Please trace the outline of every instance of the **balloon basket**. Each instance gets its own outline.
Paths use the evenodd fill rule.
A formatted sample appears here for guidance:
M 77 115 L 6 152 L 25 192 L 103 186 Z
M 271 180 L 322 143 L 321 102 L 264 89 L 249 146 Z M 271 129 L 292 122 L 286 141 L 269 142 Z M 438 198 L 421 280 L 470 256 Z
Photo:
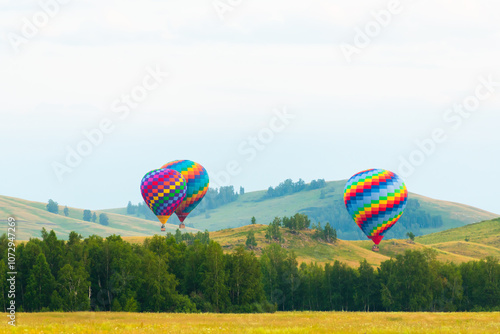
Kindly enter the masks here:
M 372 251 L 375 252 L 379 252 L 379 247 L 377 245 L 373 245 L 372 247 Z
M 161 231 L 164 232 L 166 231 L 165 225 L 162 225 L 161 227 Z
M 186 224 L 182 223 L 180 224 L 179 225 L 180 230 L 181 229 L 185 229 L 185 225 Z

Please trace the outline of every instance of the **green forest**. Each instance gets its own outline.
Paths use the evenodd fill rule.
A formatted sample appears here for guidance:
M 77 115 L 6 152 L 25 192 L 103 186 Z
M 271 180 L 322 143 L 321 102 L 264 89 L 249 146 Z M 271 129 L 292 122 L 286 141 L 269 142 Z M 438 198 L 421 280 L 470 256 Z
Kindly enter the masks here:
M 423 252 L 409 251 L 384 262 L 376 270 L 364 260 L 356 269 L 338 261 L 325 265 L 298 263 L 295 255 L 271 240 L 259 258 L 250 250 L 240 247 L 230 254 L 223 252 L 223 248 L 209 237 L 209 233 L 155 235 L 142 244 L 132 244 L 115 235 L 104 238 L 94 235 L 84 239 L 75 232 L 71 232 L 68 241 L 58 240 L 55 233 L 44 229 L 41 239 L 33 239 L 16 247 L 16 304 L 19 311 L 85 311 L 176 312 L 268 312 L 293 310 L 350 311 L 500 311 L 500 263 L 494 258 L 459 264 L 437 262 L 434 251 Z M 5 312 L 7 305 L 7 256 L 9 241 L 4 233 L 0 238 L 0 304 Z

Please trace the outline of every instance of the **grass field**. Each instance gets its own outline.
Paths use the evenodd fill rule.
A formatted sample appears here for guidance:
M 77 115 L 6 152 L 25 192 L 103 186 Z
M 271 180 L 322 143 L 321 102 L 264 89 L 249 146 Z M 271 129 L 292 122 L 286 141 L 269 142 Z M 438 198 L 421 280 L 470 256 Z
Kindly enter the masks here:
M 500 333 L 500 313 L 371 313 L 329 312 L 280 312 L 273 314 L 206 314 L 132 313 L 79 312 L 75 313 L 19 313 L 17 327 L 7 325 L 6 314 L 1 315 L 4 320 L 0 326 L 1 333 L 140 333 L 282 333 L 370 333 L 374 334 L 393 333 Z
M 477 243 L 494 247 L 500 248 L 500 218 L 489 220 L 471 224 L 461 227 L 450 229 L 440 232 L 422 236 L 416 238 L 416 241 L 423 244 L 434 244 L 455 241 L 464 241 L 467 237 L 470 242 Z

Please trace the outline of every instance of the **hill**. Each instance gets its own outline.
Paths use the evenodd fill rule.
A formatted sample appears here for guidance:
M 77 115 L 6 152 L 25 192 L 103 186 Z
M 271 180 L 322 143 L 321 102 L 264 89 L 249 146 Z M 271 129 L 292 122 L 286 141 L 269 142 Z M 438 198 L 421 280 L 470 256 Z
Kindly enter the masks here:
M 266 191 L 258 191 L 245 193 L 241 195 L 234 195 L 235 200 L 217 207 L 210 205 L 211 199 L 205 198 L 186 220 L 187 225 L 202 230 L 216 231 L 222 229 L 239 227 L 250 224 L 251 217 L 255 216 L 257 223 L 268 224 L 275 217 L 291 216 L 297 212 L 307 214 L 313 222 L 330 222 L 337 231 L 339 237 L 345 240 L 365 240 L 364 236 L 352 220 L 345 209 L 343 201 L 343 191 L 346 180 L 326 182 L 323 188 L 313 189 L 307 187 L 303 190 L 288 195 L 276 197 L 269 197 Z M 476 208 L 467 205 L 428 198 L 414 193 L 410 193 L 408 205 L 402 218 L 386 235 L 386 239 L 393 238 L 404 238 L 407 231 L 412 231 L 416 236 L 445 230 L 492 218 L 498 217 L 498 215 Z M 126 208 L 119 208 L 104 211 L 113 213 L 126 214 Z M 172 223 L 176 223 L 173 216 Z
M 465 241 L 467 238 L 471 243 L 475 243 L 500 248 L 500 218 L 475 223 L 460 227 L 449 229 L 445 231 L 434 233 L 416 238 L 417 241 L 423 244 L 437 244 L 441 243 Z
M 395 239 L 382 241 L 379 253 L 370 251 L 373 244 L 370 240 L 360 241 L 348 241 L 339 239 L 334 243 L 326 243 L 313 238 L 313 230 L 305 230 L 298 233 L 292 233 L 287 229 L 281 228 L 285 241 L 281 247 L 296 253 L 299 263 L 306 263 L 315 262 L 323 264 L 338 260 L 354 267 L 358 267 L 361 260 L 366 259 L 372 266 L 377 267 L 382 262 L 403 253 L 407 250 L 434 251 L 438 261 L 459 263 L 482 259 L 488 256 L 493 256 L 500 259 L 500 248 L 476 243 L 463 243 L 467 245 L 454 245 L 455 242 L 434 244 L 410 243 L 406 240 Z M 251 229 L 256 235 L 257 247 L 253 250 L 257 256 L 261 256 L 262 250 L 270 244 L 265 238 L 266 225 L 257 224 L 234 228 L 226 229 L 210 233 L 210 238 L 220 243 L 225 252 L 231 253 L 236 247 L 245 245 L 247 234 Z M 127 241 L 135 243 L 142 243 L 147 237 L 124 237 Z
M 60 206 L 60 214 L 54 214 L 47 211 L 45 207 L 46 203 L 36 202 L 5 196 L 0 196 L 0 214 L 3 220 L 12 215 L 17 221 L 17 227 L 16 232 L 18 240 L 27 240 L 32 237 L 40 237 L 40 232 L 43 227 L 49 230 L 53 229 L 59 238 L 63 239 L 67 239 L 70 232 L 75 231 L 81 234 L 85 237 L 93 234 L 97 234 L 104 237 L 114 234 L 118 234 L 124 236 L 150 236 L 160 232 L 159 223 L 135 217 L 106 212 L 109 218 L 109 226 L 104 226 L 98 223 L 83 221 L 83 209 L 69 208 L 69 216 L 67 217 L 62 214 L 63 206 Z M 167 231 L 173 232 L 178 228 L 177 225 L 166 224 Z M 105 211 L 95 211 L 97 215 Z M 187 228 L 188 231 L 196 231 L 195 229 Z

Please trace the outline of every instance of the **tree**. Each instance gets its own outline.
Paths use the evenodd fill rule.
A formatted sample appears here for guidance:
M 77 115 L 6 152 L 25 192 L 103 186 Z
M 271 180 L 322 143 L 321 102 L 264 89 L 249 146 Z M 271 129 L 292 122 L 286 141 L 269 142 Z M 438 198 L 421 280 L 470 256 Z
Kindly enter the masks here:
M 136 210 L 136 208 L 131 202 L 130 200 L 127 205 L 127 214 L 135 214 Z
M 109 219 L 107 215 L 108 214 L 102 213 L 99 216 L 99 222 L 100 224 L 105 226 L 109 225 Z
M 69 210 L 67 206 L 66 205 L 63 211 L 65 216 L 68 217 L 69 215 Z
M 251 219 L 251 224 L 256 224 L 256 219 L 253 215 Z
M 331 227 L 331 225 L 327 222 L 324 228 L 323 235 L 323 237 L 326 242 L 331 243 L 331 242 L 335 243 L 337 239 L 337 233 L 335 229 Z
M 97 220 L 97 216 L 95 212 L 93 212 L 92 216 L 91 221 L 95 223 Z
M 382 294 L 381 296 L 384 307 L 392 311 L 419 311 L 428 309 L 432 302 L 432 293 L 433 277 L 429 265 L 428 258 L 424 253 L 410 250 L 401 255 L 397 255 L 395 260 L 393 259 L 381 263 L 379 271 L 379 275 L 382 287 Z
M 239 194 L 242 195 L 246 192 L 245 191 L 243 187 L 241 185 L 240 188 Z
M 49 199 L 47 206 L 46 204 L 47 211 L 52 213 L 57 214 L 59 213 L 58 203 L 54 201 L 51 199 Z
M 265 234 L 266 239 L 270 240 L 271 241 L 278 241 L 279 243 L 283 242 L 283 239 L 282 234 L 280 230 L 281 224 L 281 220 L 279 217 L 275 217 L 273 221 L 269 225 L 266 231 L 266 236 Z
M 257 244 L 254 231 L 252 230 L 250 230 L 247 235 L 246 244 L 247 248 L 252 249 L 257 246 Z
M 228 283 L 227 283 L 232 304 L 240 306 L 240 311 L 248 310 L 248 307 L 253 303 L 261 303 L 265 298 L 264 291 L 262 285 L 260 263 L 253 253 L 244 250 L 243 246 L 239 246 L 235 252 L 227 257 L 227 264 L 229 275 Z
M 407 232 L 406 236 L 413 242 L 414 242 L 415 236 L 413 233 L 414 232 L 409 231 L 411 232 Z
M 373 267 L 369 265 L 366 259 L 362 260 L 358 269 L 359 276 L 357 278 L 356 286 L 358 302 L 362 307 L 363 311 L 368 312 L 375 307 L 376 297 L 377 293 L 380 289 Z
M 298 231 L 303 230 L 309 228 L 310 224 L 310 221 L 307 215 L 298 213 L 297 212 L 294 216 L 290 217 L 283 217 L 282 220 L 282 225 L 287 228 L 289 228 L 294 234 Z
M 219 244 L 211 240 L 206 251 L 206 255 L 205 270 L 203 276 L 204 277 L 202 285 L 208 300 L 210 301 L 217 311 L 223 311 L 229 301 L 229 294 L 227 284 L 227 274 L 225 270 L 225 257 L 223 253 L 222 248 Z
M 43 253 L 38 255 L 35 265 L 32 268 L 28 281 L 26 293 L 26 309 L 32 311 L 40 311 L 44 307 L 48 307 L 50 304 L 50 299 L 56 283 L 54 277 L 51 272 L 49 266 Z
M 63 300 L 63 309 L 66 311 L 84 311 L 88 310 L 90 306 L 88 293 L 90 284 L 88 280 L 88 273 L 85 269 L 79 262 L 75 268 L 69 264 L 64 265 L 59 272 L 58 277 L 59 286 L 58 290 L 60 293 Z
M 92 217 L 91 212 L 90 210 L 84 210 L 83 213 L 83 220 L 86 221 L 90 222 Z
M 56 235 L 54 231 L 47 232 L 44 227 L 42 229 L 42 242 L 41 244 L 43 252 L 52 274 L 55 278 L 64 261 L 64 240 L 58 240 Z

